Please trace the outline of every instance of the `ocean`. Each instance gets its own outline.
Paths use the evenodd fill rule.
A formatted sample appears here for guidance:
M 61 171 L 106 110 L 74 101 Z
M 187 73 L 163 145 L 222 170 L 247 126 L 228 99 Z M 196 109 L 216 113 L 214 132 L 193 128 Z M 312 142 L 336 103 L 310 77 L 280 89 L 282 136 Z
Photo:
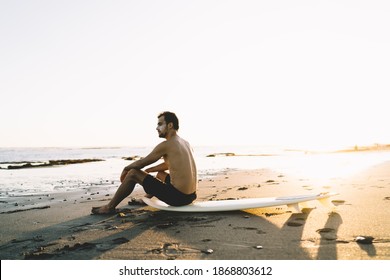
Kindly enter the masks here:
M 0 148 L 0 198 L 51 193 L 56 192 L 67 192 L 89 187 L 103 185 L 108 186 L 120 184 L 119 177 L 123 167 L 131 163 L 130 159 L 125 161 L 124 157 L 142 157 L 151 151 L 152 147 L 93 147 L 91 148 Z M 390 151 L 319 153 L 295 150 L 289 150 L 281 147 L 265 146 L 230 146 L 204 147 L 194 147 L 194 153 L 197 164 L 199 180 L 230 171 L 241 170 L 271 169 L 282 174 L 292 174 L 296 176 L 303 176 L 321 180 L 325 185 L 331 178 L 350 176 L 372 166 L 390 160 Z M 18 166 L 28 163 L 40 164 L 53 160 L 71 160 L 73 159 L 99 159 L 103 161 L 74 164 L 15 169 L 7 169 L 11 165 Z

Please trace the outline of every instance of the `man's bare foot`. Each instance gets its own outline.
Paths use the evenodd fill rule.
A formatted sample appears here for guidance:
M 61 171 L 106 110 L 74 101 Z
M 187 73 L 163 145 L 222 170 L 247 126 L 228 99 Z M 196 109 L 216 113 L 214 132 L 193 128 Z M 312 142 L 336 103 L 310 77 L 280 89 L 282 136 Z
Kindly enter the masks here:
M 105 206 L 97 207 L 93 207 L 91 211 L 93 213 L 91 214 L 101 215 L 114 214 L 116 213 L 116 209 L 109 208 L 106 204 Z

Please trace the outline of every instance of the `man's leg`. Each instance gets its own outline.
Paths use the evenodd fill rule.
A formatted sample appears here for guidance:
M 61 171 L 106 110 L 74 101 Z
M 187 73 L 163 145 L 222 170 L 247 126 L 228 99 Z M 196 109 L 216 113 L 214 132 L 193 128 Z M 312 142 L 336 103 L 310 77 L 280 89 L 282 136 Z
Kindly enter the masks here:
M 127 174 L 124 180 L 109 203 L 103 206 L 99 207 L 92 207 L 92 214 L 106 214 L 115 212 L 115 207 L 124 199 L 131 194 L 135 187 L 136 183 L 142 184 L 144 180 L 147 175 L 147 173 L 141 170 L 131 169 Z
M 163 171 L 159 171 L 156 176 L 156 178 L 163 182 L 165 182 L 166 178 L 169 174 Z M 150 194 L 148 194 L 144 195 L 148 198 L 152 198 L 154 196 Z

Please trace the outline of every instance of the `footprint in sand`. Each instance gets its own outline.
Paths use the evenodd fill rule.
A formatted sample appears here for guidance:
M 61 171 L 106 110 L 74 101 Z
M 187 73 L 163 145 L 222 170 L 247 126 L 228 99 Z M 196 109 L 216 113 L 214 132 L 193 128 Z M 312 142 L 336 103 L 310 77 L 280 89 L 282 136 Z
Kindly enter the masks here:
M 257 234 L 263 234 L 267 233 L 255 227 L 233 227 L 233 229 L 237 230 L 241 230 L 256 231 Z
M 288 221 L 287 221 L 286 225 L 292 227 L 298 227 L 303 226 L 306 220 L 305 216 L 303 215 L 299 215 L 301 216 L 294 216 L 294 218 L 292 218 Z
M 336 233 L 335 229 L 331 228 L 322 228 L 315 231 L 320 234 L 322 239 L 332 241 L 337 239 Z
M 273 185 L 277 185 L 280 183 L 274 180 L 267 180 L 265 183 Z
M 149 252 L 156 254 L 161 254 L 165 256 L 169 259 L 174 259 L 178 257 L 184 253 L 185 249 L 181 248 L 179 243 L 165 243 L 159 248 L 153 249 Z
M 332 200 L 331 202 L 336 206 L 345 204 L 345 200 Z
M 165 229 L 176 226 L 178 224 L 175 222 L 165 222 L 167 223 L 162 223 L 155 226 L 160 229 Z
M 336 231 L 335 230 L 331 228 L 322 228 L 315 231 L 319 233 L 321 234 L 322 233 L 328 233 Z
M 118 237 L 120 238 L 116 238 L 112 240 L 112 243 L 115 244 L 123 244 L 129 242 L 129 239 L 128 239 L 124 237 Z
M 303 223 L 292 221 L 288 222 L 287 221 L 287 226 L 294 227 L 298 227 L 303 226 Z

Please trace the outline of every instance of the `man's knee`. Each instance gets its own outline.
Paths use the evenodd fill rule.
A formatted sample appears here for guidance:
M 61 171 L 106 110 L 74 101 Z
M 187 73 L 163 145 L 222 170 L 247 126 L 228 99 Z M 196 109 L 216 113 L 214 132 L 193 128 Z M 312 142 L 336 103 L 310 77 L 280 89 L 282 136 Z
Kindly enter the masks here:
M 127 181 L 128 180 L 134 181 L 138 183 L 142 183 L 145 177 L 146 177 L 146 173 L 140 170 L 136 169 L 130 169 L 127 174 L 126 177 Z

